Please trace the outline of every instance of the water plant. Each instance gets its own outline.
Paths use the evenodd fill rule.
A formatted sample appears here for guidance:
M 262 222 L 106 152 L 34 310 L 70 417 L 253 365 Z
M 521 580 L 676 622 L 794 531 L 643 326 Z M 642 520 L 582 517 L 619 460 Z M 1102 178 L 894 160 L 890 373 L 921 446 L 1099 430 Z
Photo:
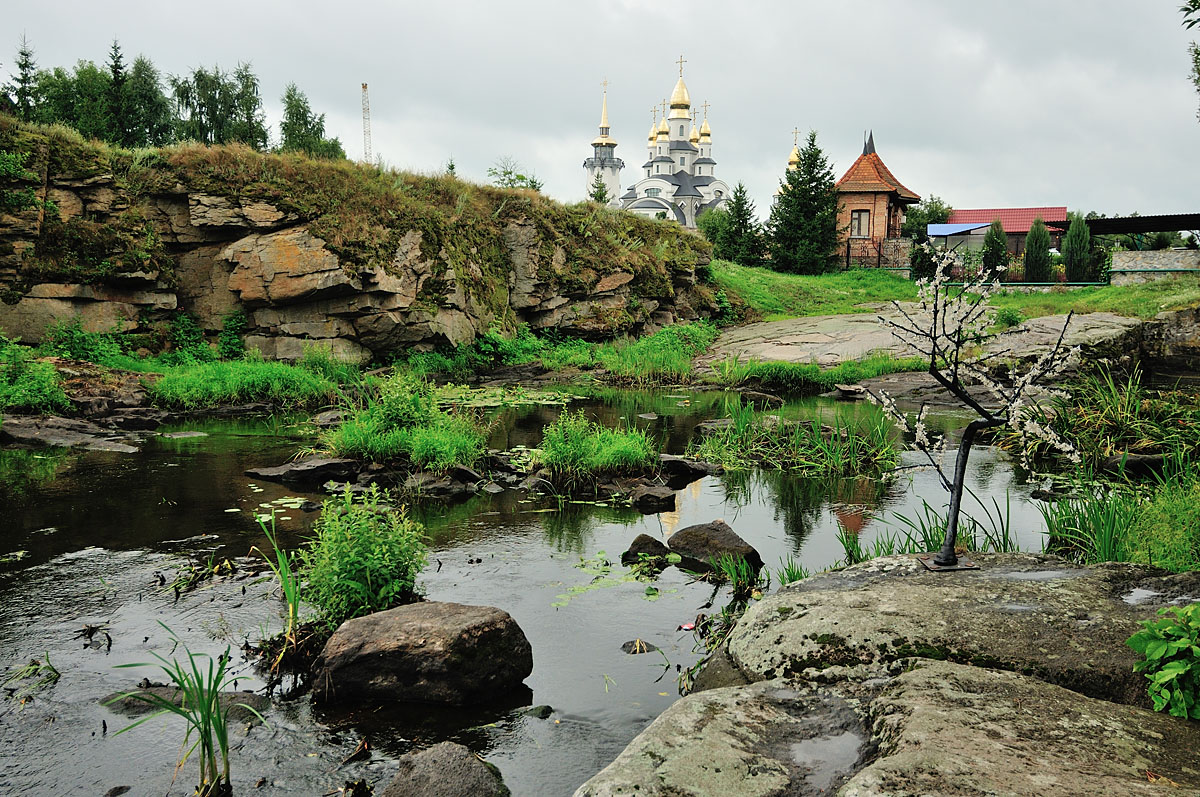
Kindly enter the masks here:
M 283 549 L 279 546 L 276 532 L 274 511 L 272 511 L 269 523 L 260 517 L 258 522 L 271 547 L 270 556 L 255 545 L 251 549 L 251 553 L 259 553 L 279 581 L 281 594 L 285 604 L 285 624 L 280 636 L 279 652 L 271 664 L 272 669 L 277 669 L 288 651 L 297 648 L 300 622 L 301 582 L 292 553 Z
M 215 660 L 208 654 L 195 653 L 160 620 L 160 625 L 168 632 L 176 648 L 182 648 L 187 663 L 152 653 L 159 667 L 179 692 L 178 701 L 147 691 L 133 691 L 119 696 L 110 702 L 130 698 L 146 703 L 158 710 L 117 731 L 122 734 L 158 716 L 173 714 L 183 719 L 186 725 L 183 745 L 186 749 L 176 766 L 180 769 L 195 752 L 199 761 L 199 777 L 196 794 L 202 797 L 226 797 L 231 796 L 228 721 L 228 714 L 233 705 L 243 708 L 262 720 L 262 716 L 253 707 L 243 703 L 233 704 L 227 699 L 222 699 L 230 678 L 227 670 L 230 659 L 229 646 Z M 154 666 L 154 662 L 117 665 L 121 668 Z
M 780 569 L 775 571 L 774 580 L 781 586 L 785 586 L 808 578 L 811 574 L 807 569 L 795 561 L 791 554 L 786 557 L 780 559 Z
M 1166 710 L 1173 716 L 1200 720 L 1200 603 L 1193 603 L 1187 606 L 1169 606 L 1158 610 L 1158 619 L 1143 621 L 1143 628 L 1128 639 L 1126 644 L 1145 658 L 1134 666 L 1135 671 L 1143 673 L 1149 681 L 1148 692 L 1156 711 Z
M 618 430 L 608 428 L 586 417 L 583 413 L 566 410 L 544 428 L 541 447 L 536 460 L 550 472 L 554 481 L 571 482 L 600 476 L 641 473 L 657 463 L 657 450 L 644 431 L 636 429 Z
M 61 677 L 60 671 L 53 665 L 47 651 L 41 659 L 31 659 L 29 663 L 11 671 L 3 681 L 3 686 L 10 694 L 10 699 L 22 705 L 32 697 L 36 692 L 54 685 Z
M 845 476 L 883 473 L 898 464 L 898 452 L 890 424 L 878 414 L 857 423 L 841 416 L 835 419 L 835 426 L 827 427 L 816 421 L 796 421 L 783 419 L 773 414 L 756 412 L 752 407 L 736 403 L 729 407 L 727 423 L 715 426 L 700 439 L 693 442 L 690 453 L 701 459 L 718 463 L 731 470 L 759 467 L 810 475 Z
M 416 579 L 426 563 L 428 554 L 423 526 L 408 517 L 406 508 L 387 506 L 377 488 L 372 487 L 357 499 L 349 490 L 338 498 L 326 501 L 314 527 L 314 535 L 300 551 L 303 574 L 307 582 L 302 594 L 305 599 L 319 610 L 329 625 L 336 626 L 345 620 L 411 602 L 418 598 Z

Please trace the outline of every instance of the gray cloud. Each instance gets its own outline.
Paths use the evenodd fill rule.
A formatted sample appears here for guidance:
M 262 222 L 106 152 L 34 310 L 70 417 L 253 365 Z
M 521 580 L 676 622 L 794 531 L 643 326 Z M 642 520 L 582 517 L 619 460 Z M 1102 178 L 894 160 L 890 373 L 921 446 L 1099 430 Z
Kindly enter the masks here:
M 966 3 L 945 0 L 830 2 L 566 2 L 317 3 L 291 2 L 172 4 L 141 2 L 22 4 L 8 12 L 6 70 L 21 30 L 29 36 L 41 66 L 69 66 L 79 57 L 103 61 L 111 37 L 119 38 L 128 54 L 145 53 L 166 73 L 181 73 L 195 66 L 252 61 L 274 120 L 285 83 L 297 82 L 353 157 L 361 153 L 360 82 L 370 83 L 374 150 L 392 165 L 426 172 L 440 169 L 451 155 L 464 177 L 484 181 L 486 168 L 502 155 L 515 157 L 545 180 L 547 193 L 564 200 L 582 199 L 585 181 L 581 166 L 598 123 L 601 79 L 610 80 L 610 118 L 631 184 L 643 159 L 651 106 L 672 91 L 680 52 L 694 102 L 708 101 L 719 176 L 746 183 L 764 216 L 792 144 L 791 129 L 815 129 L 839 176 L 859 153 L 864 129 L 873 128 L 880 154 L 901 181 L 921 195 L 938 194 L 959 207 L 1057 204 L 1112 213 L 1195 211 L 1195 171 L 1187 167 L 1200 137 L 1196 95 L 1186 78 L 1188 32 L 1181 28 L 1177 0 Z

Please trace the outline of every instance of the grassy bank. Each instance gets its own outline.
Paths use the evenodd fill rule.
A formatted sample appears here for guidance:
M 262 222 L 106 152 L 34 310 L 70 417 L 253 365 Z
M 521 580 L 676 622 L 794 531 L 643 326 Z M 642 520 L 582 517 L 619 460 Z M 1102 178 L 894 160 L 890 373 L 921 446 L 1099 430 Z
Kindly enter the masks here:
M 153 404 L 169 408 L 188 410 L 202 410 L 224 405 L 258 402 L 266 402 L 276 406 L 293 408 L 318 406 L 333 401 L 339 392 L 337 384 L 323 375 L 300 366 L 271 361 L 237 360 L 171 368 L 147 389 Z
M 548 470 L 556 483 L 573 482 L 586 478 L 620 475 L 638 475 L 657 466 L 658 451 L 643 431 L 635 429 L 623 430 L 610 429 L 588 419 L 580 412 L 563 411 L 556 420 L 544 428 L 538 462 Z
M 927 361 L 917 357 L 899 358 L 882 353 L 857 361 L 846 362 L 824 370 L 814 363 L 795 363 L 772 361 L 765 362 L 752 359 L 745 362 L 734 356 L 712 363 L 712 379 L 724 387 L 753 386 L 768 392 L 798 394 L 809 394 L 831 391 L 838 384 L 852 384 L 877 376 L 908 371 L 923 371 L 929 366 Z
M 61 382 L 54 366 L 49 363 L 35 361 L 33 351 L 0 335 L 0 412 L 21 412 L 42 414 L 67 413 L 71 405 L 61 386 Z
M 501 367 L 535 363 L 550 371 L 575 368 L 587 371 L 602 370 L 606 380 L 617 384 L 646 385 L 686 381 L 692 374 L 692 359 L 706 349 L 717 336 L 717 329 L 708 323 L 691 323 L 667 327 L 652 335 L 606 342 L 592 342 L 574 339 L 564 340 L 537 337 L 525 327 L 511 338 L 493 330 L 479 337 L 474 343 L 461 346 L 451 351 L 414 354 L 397 363 L 405 369 L 422 376 L 439 374 L 459 381 Z
M 714 285 L 741 300 L 766 320 L 819 315 L 872 312 L 880 302 L 916 300 L 916 290 L 913 281 L 879 269 L 857 269 L 814 276 L 783 274 L 764 268 L 745 267 L 722 261 L 713 261 L 710 267 Z M 1162 311 L 1179 309 L 1200 304 L 1200 276 L 1183 275 L 1177 278 L 1126 286 L 1107 286 L 1074 288 L 1056 287 L 1044 292 L 1003 289 L 992 297 L 991 304 L 999 310 L 1008 309 L 1026 319 L 1070 312 L 1106 312 L 1147 319 Z

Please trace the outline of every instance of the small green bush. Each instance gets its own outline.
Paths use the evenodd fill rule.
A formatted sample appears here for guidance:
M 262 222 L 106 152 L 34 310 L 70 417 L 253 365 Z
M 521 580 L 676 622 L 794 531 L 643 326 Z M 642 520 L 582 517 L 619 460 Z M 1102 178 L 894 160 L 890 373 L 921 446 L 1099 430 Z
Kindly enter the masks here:
M 30 350 L 0 335 L 0 411 L 46 414 L 69 411 L 71 405 L 61 386 L 57 372 L 52 364 L 34 361 Z
M 1014 307 L 1006 306 L 996 311 L 994 322 L 997 327 L 1001 329 L 1008 329 L 1019 325 L 1024 319 L 1020 310 Z
M 212 362 L 217 358 L 217 354 L 208 343 L 202 330 L 192 316 L 185 312 L 180 312 L 175 315 L 170 324 L 169 339 L 172 344 L 172 349 L 161 356 L 162 361 L 170 365 L 188 365 Z
M 248 321 L 245 311 L 238 309 L 224 316 L 221 330 L 218 336 L 217 353 L 220 359 L 239 359 L 244 356 L 246 349 L 242 336 L 247 327 Z
M 1143 629 L 1130 637 L 1125 644 L 1146 658 L 1135 665 L 1135 671 L 1142 672 L 1149 681 L 1148 691 L 1156 711 L 1166 710 L 1173 716 L 1200 720 L 1200 602 L 1185 607 L 1173 606 L 1160 608 L 1157 620 L 1143 622 Z
M 373 488 L 358 501 L 348 492 L 340 498 L 325 502 L 322 512 L 314 525 L 315 535 L 301 551 L 302 568 L 307 578 L 304 598 L 323 613 L 332 626 L 346 620 L 412 602 L 418 598 L 416 579 L 426 563 L 428 554 L 423 527 L 408 517 L 404 507 L 397 509 L 381 504 L 378 492 Z
M 609 429 L 585 417 L 582 412 L 565 411 L 544 429 L 538 461 L 556 477 L 568 480 L 586 476 L 633 474 L 642 472 L 656 465 L 657 451 L 644 432 L 634 429 L 624 431 Z
M 57 322 L 48 326 L 38 350 L 42 356 L 55 356 L 101 364 L 106 364 L 110 361 L 123 355 L 123 347 L 116 333 L 86 332 L 82 326 L 82 320 L 78 315 L 69 320 Z
M 360 368 L 356 363 L 338 358 L 326 347 L 318 345 L 304 347 L 303 356 L 296 362 L 297 366 L 325 378 L 338 385 L 357 384 L 363 380 L 363 375 Z

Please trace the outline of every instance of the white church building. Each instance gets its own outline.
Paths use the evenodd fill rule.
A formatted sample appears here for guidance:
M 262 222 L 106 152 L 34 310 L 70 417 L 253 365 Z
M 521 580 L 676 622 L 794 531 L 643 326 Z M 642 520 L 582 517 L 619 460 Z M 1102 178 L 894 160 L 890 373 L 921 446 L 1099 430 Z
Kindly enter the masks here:
M 600 134 L 592 143 L 594 155 L 584 162 L 589 193 L 599 175 L 615 205 L 643 216 L 672 219 L 686 227 L 695 228 L 697 216 L 706 210 L 719 207 L 729 199 L 731 192 L 729 185 L 715 176 L 716 161 L 711 156 L 711 130 L 707 117 L 707 102 L 701 127 L 697 129 L 688 89 L 683 79 L 681 57 L 679 78 L 669 100 L 669 110 L 663 107 L 663 118 L 659 121 L 656 107 L 647 143 L 648 159 L 643 165 L 641 178 L 622 194 L 620 172 L 625 163 L 615 156 L 616 141 L 611 137 L 608 120 L 606 90 L 602 104 Z

